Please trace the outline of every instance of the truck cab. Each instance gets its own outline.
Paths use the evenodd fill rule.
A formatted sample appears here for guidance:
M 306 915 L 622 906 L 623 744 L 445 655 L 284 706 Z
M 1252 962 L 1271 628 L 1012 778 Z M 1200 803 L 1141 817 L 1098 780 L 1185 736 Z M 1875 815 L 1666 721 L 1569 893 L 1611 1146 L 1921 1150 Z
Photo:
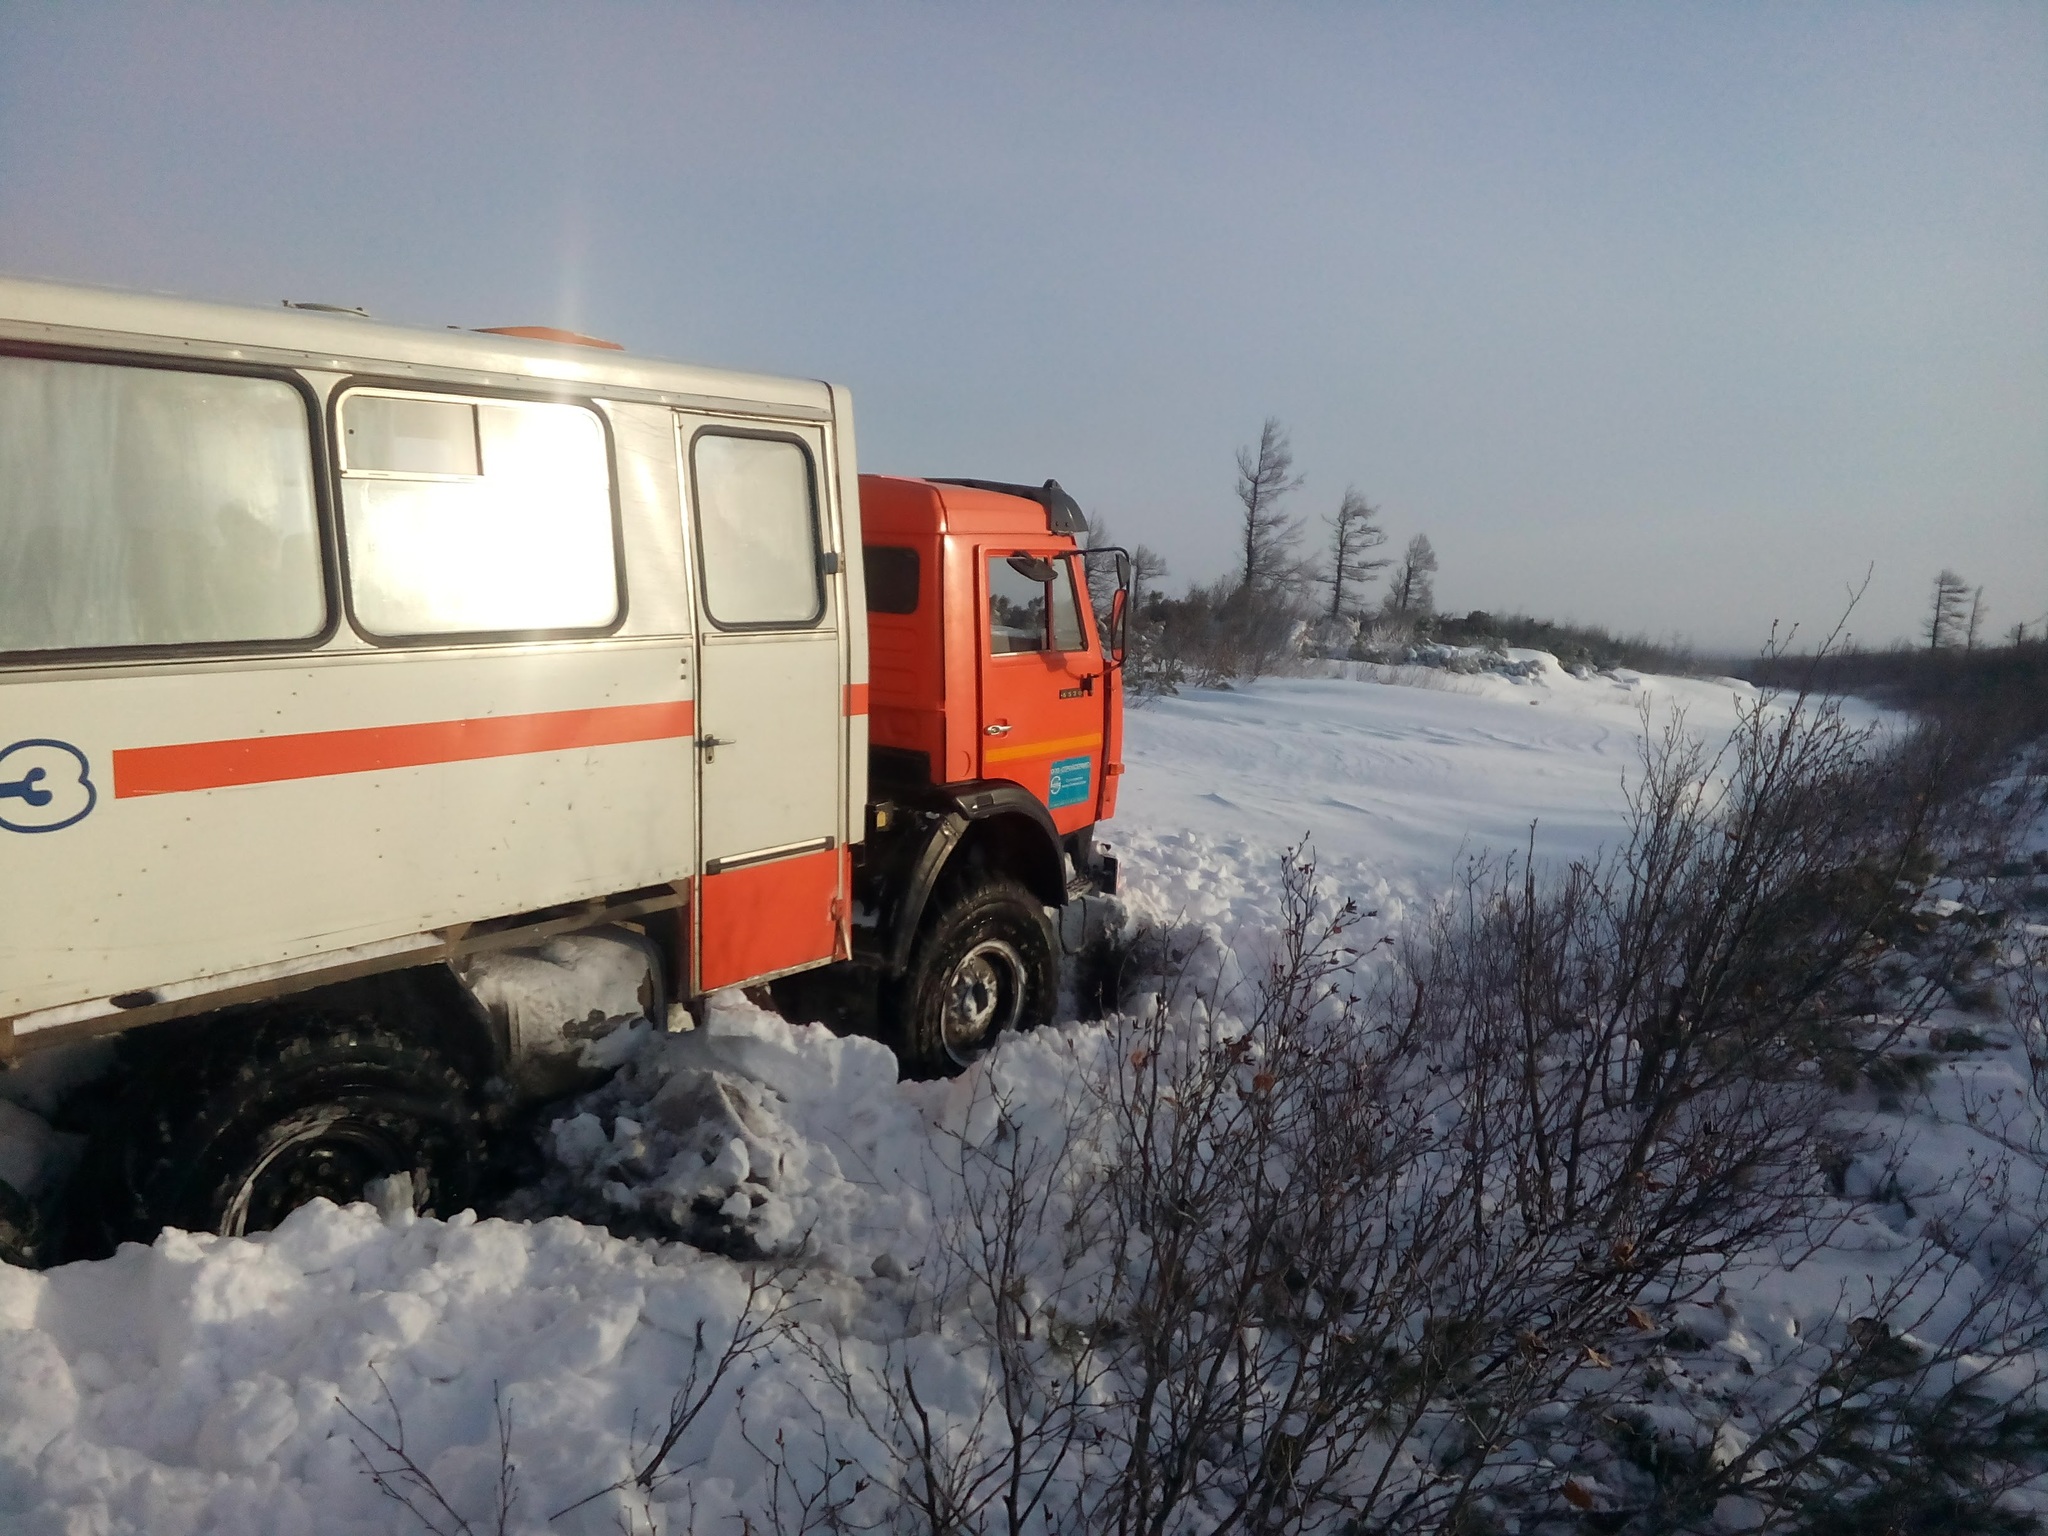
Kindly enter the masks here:
M 1000 887 L 1010 907 L 1056 908 L 1087 892 L 1114 893 L 1117 867 L 1094 838 L 1096 824 L 1113 814 L 1123 763 L 1119 629 L 1127 570 L 1119 551 L 1084 549 L 1085 519 L 1061 487 L 865 475 L 859 481 L 869 645 L 869 827 L 855 865 L 855 958 L 885 972 L 884 1017 L 894 1024 L 898 1051 L 913 1068 L 943 1070 L 971 1058 L 1000 1029 L 1026 1027 L 1050 1013 L 1053 982 L 1033 960 L 1046 945 L 1020 917 L 1007 938 L 941 975 L 924 974 L 956 948 L 934 933 L 948 911 Z M 1113 561 L 1114 594 L 1100 619 L 1090 602 L 1089 560 Z

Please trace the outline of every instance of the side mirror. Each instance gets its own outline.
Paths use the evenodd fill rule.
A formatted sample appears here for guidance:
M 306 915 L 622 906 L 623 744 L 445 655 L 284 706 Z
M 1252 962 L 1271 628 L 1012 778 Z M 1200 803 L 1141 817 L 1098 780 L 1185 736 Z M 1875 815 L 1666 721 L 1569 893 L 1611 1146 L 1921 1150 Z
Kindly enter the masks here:
M 1100 605 L 1095 608 L 1105 653 L 1111 665 L 1120 665 L 1124 658 L 1133 566 L 1129 552 L 1117 546 L 1097 546 L 1079 552 L 1084 562 L 1111 559 L 1116 588 L 1109 596 L 1109 605 L 1106 615 Z M 1100 575 L 1103 568 L 1089 564 L 1087 583 L 1091 604 L 1101 603 Z

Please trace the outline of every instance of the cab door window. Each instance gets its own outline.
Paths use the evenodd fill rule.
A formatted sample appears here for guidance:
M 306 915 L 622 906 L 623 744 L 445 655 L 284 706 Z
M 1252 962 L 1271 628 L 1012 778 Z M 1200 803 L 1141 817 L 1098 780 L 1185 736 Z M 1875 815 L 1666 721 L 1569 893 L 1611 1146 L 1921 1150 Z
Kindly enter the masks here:
M 1021 553 L 988 558 L 989 647 L 992 655 L 1050 652 L 1074 652 L 1086 649 L 1071 561 Z

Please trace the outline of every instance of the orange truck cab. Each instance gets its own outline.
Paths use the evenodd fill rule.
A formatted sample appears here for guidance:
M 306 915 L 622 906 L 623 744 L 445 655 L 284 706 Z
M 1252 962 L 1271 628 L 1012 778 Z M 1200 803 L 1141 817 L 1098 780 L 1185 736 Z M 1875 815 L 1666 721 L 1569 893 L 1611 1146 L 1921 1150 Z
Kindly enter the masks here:
M 951 909 L 984 903 L 991 889 L 1051 909 L 1091 892 L 1115 894 L 1117 869 L 1093 833 L 1114 811 L 1122 763 L 1121 627 L 1129 564 L 1120 550 L 1084 549 L 1085 519 L 1061 487 L 862 475 L 859 483 L 869 647 L 869 826 L 855 864 L 855 959 L 881 969 L 894 996 L 883 1011 L 901 1020 L 905 1059 L 961 1059 L 975 1040 L 938 1038 L 917 1026 L 920 1014 L 978 1025 L 978 999 L 996 1010 L 975 1038 L 1029 1022 L 1051 1006 L 1051 982 L 1019 975 L 1014 1005 L 1004 996 L 1009 970 L 1039 944 L 998 936 L 982 967 L 962 966 L 932 934 Z M 1099 623 L 1091 597 L 1090 564 L 1097 562 L 1095 587 L 1111 594 Z

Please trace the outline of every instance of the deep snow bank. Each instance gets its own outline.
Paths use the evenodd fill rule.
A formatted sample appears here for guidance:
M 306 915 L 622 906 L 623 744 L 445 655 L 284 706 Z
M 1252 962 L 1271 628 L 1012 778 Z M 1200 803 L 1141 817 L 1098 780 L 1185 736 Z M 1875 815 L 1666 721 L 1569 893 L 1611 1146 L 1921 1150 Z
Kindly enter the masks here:
M 488 1509 L 498 1469 L 496 1405 L 513 1428 L 521 1530 L 609 1530 L 638 1504 L 606 1497 L 551 1525 L 543 1518 L 629 1472 L 687 1372 L 700 1327 L 714 1353 L 731 1336 L 747 1305 L 746 1267 L 681 1244 L 622 1239 L 574 1220 L 425 1219 L 316 1202 L 271 1233 L 244 1240 L 168 1233 L 152 1246 L 41 1274 L 0 1266 L 0 1527 L 12 1532 L 369 1533 L 406 1528 L 407 1518 L 365 1478 L 363 1454 L 378 1448 L 350 1411 L 405 1447 L 457 1509 Z M 885 1048 L 782 1020 L 724 993 L 699 1032 L 645 1038 L 620 1079 L 553 1126 L 559 1177 L 586 1176 L 572 1196 L 615 1214 L 709 1201 L 766 1248 L 803 1256 L 792 1283 L 804 1326 L 818 1335 L 898 1336 L 933 1232 L 957 1183 L 950 1149 L 995 1133 L 991 1083 L 1001 1084 L 1009 1127 L 1055 1126 L 1071 1089 L 1075 1054 L 1101 1031 L 1088 1025 L 1012 1044 L 988 1070 L 945 1084 L 899 1084 Z M 666 1489 L 673 1531 L 690 1508 L 703 1531 L 764 1506 L 767 1468 L 759 1452 L 790 1412 L 818 1395 L 803 1360 L 787 1350 L 751 1365 L 675 1452 L 691 1475 Z M 971 1405 L 986 1381 L 984 1364 L 948 1362 L 954 1400 Z M 732 1093 L 730 1106 L 665 1126 L 664 1108 Z

